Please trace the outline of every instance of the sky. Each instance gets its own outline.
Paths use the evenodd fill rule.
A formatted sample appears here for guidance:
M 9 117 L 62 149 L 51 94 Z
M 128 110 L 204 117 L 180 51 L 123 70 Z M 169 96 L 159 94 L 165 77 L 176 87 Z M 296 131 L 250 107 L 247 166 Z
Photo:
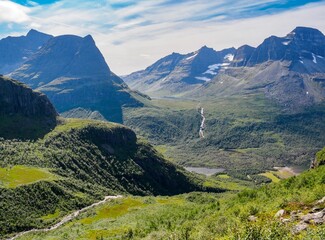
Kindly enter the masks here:
M 246 44 L 256 47 L 266 38 L 272 35 L 283 37 L 297 26 L 303 26 L 316 28 L 325 33 L 325 0 L 306 1 L 302 0 L 236 0 L 232 1 L 226 0 L 108 0 L 32 0 L 0 0 L 0 37 L 26 35 L 29 30 L 33 29 L 56 36 L 66 34 L 73 34 L 81 36 L 92 35 L 95 40 L 96 44 L 103 54 L 112 71 L 119 75 L 125 75 L 145 68 L 161 58 L 173 52 L 188 53 L 195 51 L 205 45 L 216 50 L 232 47 L 239 47 Z

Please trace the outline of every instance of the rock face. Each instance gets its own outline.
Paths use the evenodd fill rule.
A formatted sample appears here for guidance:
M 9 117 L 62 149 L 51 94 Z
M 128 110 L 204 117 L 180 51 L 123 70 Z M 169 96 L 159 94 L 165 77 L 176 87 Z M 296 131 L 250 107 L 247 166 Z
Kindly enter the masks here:
M 301 27 L 298 27 L 284 37 L 280 37 L 272 36 L 264 40 L 265 41 L 255 49 L 246 50 L 244 54 L 235 55 L 234 62 L 238 61 L 242 58 L 249 60 L 245 62 L 241 65 L 250 67 L 269 61 L 287 61 L 291 62 L 290 69 L 302 73 L 325 72 L 325 66 L 324 62 L 325 52 L 325 36 L 317 29 Z
M 28 32 L 27 36 L 15 37 L 8 37 L 0 40 L 0 74 L 5 74 L 9 73 L 18 67 L 22 64 L 46 42 L 53 37 L 47 34 L 41 33 L 33 29 Z
M 218 73 L 220 69 L 229 65 L 235 52 L 234 48 L 225 49 L 221 51 L 216 51 L 213 49 L 205 46 L 197 51 L 184 55 L 177 53 L 173 53 L 161 59 L 144 70 L 136 72 L 124 77 L 123 78 L 131 88 L 144 92 L 153 96 L 162 95 L 160 96 L 189 91 L 198 86 L 210 80 Z
M 66 112 L 61 113 L 61 117 L 62 116 L 66 118 L 74 118 L 89 119 L 105 121 L 107 120 L 97 111 L 91 111 L 91 110 L 78 107 L 79 108 L 72 109 Z
M 23 138 L 29 135 L 33 138 L 38 137 L 45 133 L 56 125 L 56 118 L 58 114 L 51 103 L 45 95 L 39 92 L 35 92 L 26 86 L 18 82 L 1 76 L 0 79 L 0 129 L 1 137 L 10 138 L 20 137 Z
M 141 100 L 143 97 L 136 93 L 131 91 L 125 83 L 117 76 L 111 72 L 102 55 L 91 36 L 82 37 L 71 35 L 64 35 L 50 38 L 46 43 L 26 60 L 20 67 L 10 73 L 9 76 L 25 83 L 34 89 L 36 89 L 46 94 L 59 112 L 65 112 L 79 107 L 99 112 L 107 120 L 118 122 L 122 122 L 122 107 L 135 107 L 144 106 Z
M 273 36 L 267 39 L 255 49 L 246 45 L 239 48 L 236 52 L 233 60 L 228 68 L 219 72 L 213 80 L 204 84 L 199 88 L 186 95 L 188 97 L 198 97 L 202 96 L 207 97 L 226 97 L 235 95 L 256 94 L 263 94 L 268 98 L 276 102 L 285 109 L 291 111 L 299 111 L 305 107 L 320 103 L 325 100 L 325 37 L 320 31 L 310 28 L 298 27 L 284 37 L 277 37 Z

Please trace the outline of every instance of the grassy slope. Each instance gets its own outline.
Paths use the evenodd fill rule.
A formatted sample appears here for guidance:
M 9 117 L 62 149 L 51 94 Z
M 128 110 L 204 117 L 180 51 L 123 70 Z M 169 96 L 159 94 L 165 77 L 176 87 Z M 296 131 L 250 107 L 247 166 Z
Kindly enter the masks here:
M 237 194 L 232 193 L 222 194 L 192 193 L 171 197 L 147 197 L 143 198 L 129 197 L 105 204 L 83 214 L 76 220 L 54 231 L 47 233 L 29 234 L 19 239 L 126 239 L 194 239 L 199 240 L 220 239 L 325 239 L 325 230 L 324 226 L 317 227 L 313 226 L 299 235 L 292 235 L 291 229 L 296 222 L 284 224 L 274 218 L 274 214 L 280 209 L 285 209 L 288 213 L 283 217 L 288 218 L 291 211 L 298 210 L 306 212 L 312 208 L 314 202 L 324 196 L 325 188 L 325 166 L 314 170 L 308 171 L 297 177 L 293 177 L 278 183 L 273 183 L 256 190 L 244 190 Z M 246 219 L 251 215 L 257 216 L 257 222 L 251 222 Z
M 54 174 L 50 173 L 47 169 L 36 168 L 16 165 L 16 166 L 5 168 L 0 168 L 0 187 L 13 188 L 23 185 L 31 184 L 40 181 L 47 181 L 56 180 L 57 178 Z
M 316 165 L 325 165 L 325 146 L 322 150 L 317 153 L 316 158 Z
M 118 193 L 144 195 L 167 195 L 206 189 L 202 184 L 203 180 L 166 161 L 146 143 L 136 139 L 136 135 L 129 129 L 121 125 L 96 121 L 71 119 L 65 120 L 43 138 L 36 141 L 0 140 L 0 168 L 5 169 L 1 178 L 5 184 L 16 188 L 0 188 L 1 198 L 0 202 L 3 207 L 0 216 L 0 235 L 36 227 L 40 227 L 55 221 L 71 210 L 80 208 L 100 199 L 105 195 L 110 195 Z M 36 175 L 30 176 L 31 173 L 43 173 L 45 168 L 52 172 L 47 175 Z M 14 175 L 19 169 L 27 175 Z M 17 166 L 25 165 L 23 169 Z M 56 178 L 49 177 L 56 175 Z
M 136 132 L 149 138 L 151 142 L 157 145 L 162 149 L 166 149 L 165 156 L 183 165 L 198 166 L 222 167 L 232 171 L 234 176 L 239 174 L 244 175 L 255 173 L 270 169 L 274 166 L 291 165 L 302 165 L 307 167 L 314 155 L 325 143 L 325 106 L 318 106 L 309 109 L 302 113 L 290 114 L 281 111 L 279 107 L 273 104 L 261 95 L 244 95 L 246 96 L 212 99 L 200 102 L 191 100 L 171 99 L 157 99 L 153 101 L 153 107 L 135 110 L 126 109 L 124 119 L 126 125 L 132 127 Z M 200 121 L 200 117 L 196 110 L 199 105 L 205 108 L 206 123 L 205 138 L 202 142 L 198 138 L 198 132 Z

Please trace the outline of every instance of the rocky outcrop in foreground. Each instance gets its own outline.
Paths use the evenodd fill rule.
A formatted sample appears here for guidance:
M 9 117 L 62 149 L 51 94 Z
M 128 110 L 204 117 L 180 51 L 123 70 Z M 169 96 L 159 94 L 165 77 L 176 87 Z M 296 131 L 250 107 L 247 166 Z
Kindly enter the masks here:
M 302 231 L 307 229 L 312 225 L 321 225 L 325 223 L 325 198 L 324 196 L 321 200 L 317 201 L 311 209 L 307 207 L 304 207 L 304 209 L 296 210 L 289 212 L 287 212 L 283 209 L 279 210 L 275 215 L 276 218 L 279 218 L 280 221 L 286 224 L 293 223 L 292 232 L 294 234 L 298 234 Z

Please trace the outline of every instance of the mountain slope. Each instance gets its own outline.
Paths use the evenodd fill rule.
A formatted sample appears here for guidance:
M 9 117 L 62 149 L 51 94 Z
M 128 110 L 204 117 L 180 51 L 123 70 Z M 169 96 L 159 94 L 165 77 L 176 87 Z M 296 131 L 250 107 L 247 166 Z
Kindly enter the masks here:
M 42 33 L 32 29 L 28 33 L 26 36 L 16 37 L 8 37 L 0 40 L 0 74 L 5 74 L 9 73 L 18 67 L 22 64 L 46 42 L 54 36 Z
M 18 68 L 9 74 L 10 77 L 19 80 L 40 91 L 46 94 L 60 113 L 72 110 L 80 107 L 94 111 L 98 111 L 105 119 L 117 122 L 122 122 L 122 107 L 136 107 L 143 106 L 145 101 L 143 97 L 135 92 L 132 92 L 123 81 L 110 70 L 98 48 L 96 46 L 93 38 L 89 35 L 84 38 L 72 35 L 64 35 L 49 39 L 42 47 L 32 55 Z
M 222 66 L 227 66 L 232 58 L 235 51 L 234 48 L 225 49 L 218 52 L 205 46 L 195 52 L 183 55 L 182 54 L 174 53 L 159 60 L 155 63 L 144 70 L 136 72 L 124 77 L 123 78 L 131 88 L 141 91 L 153 96 L 167 96 L 170 94 L 176 94 L 180 92 L 185 92 L 193 89 L 206 81 L 208 81 L 216 75 Z

